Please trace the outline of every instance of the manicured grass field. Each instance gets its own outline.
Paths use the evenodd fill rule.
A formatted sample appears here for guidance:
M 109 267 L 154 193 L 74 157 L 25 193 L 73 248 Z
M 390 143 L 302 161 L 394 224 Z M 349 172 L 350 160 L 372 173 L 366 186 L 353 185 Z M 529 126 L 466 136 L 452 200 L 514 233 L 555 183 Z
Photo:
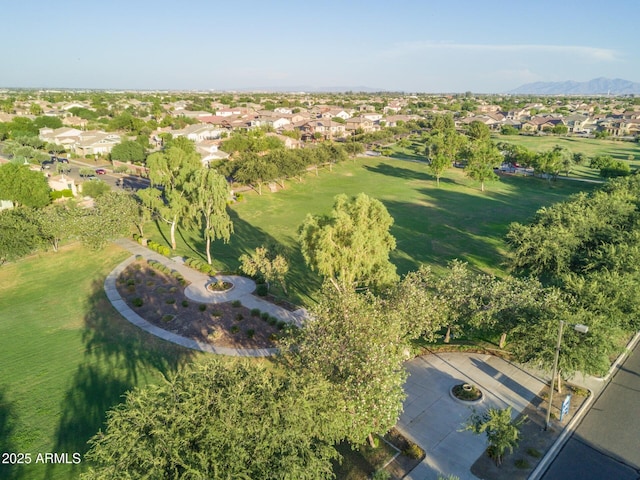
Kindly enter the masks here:
M 0 452 L 31 453 L 31 464 L 15 467 L 0 464 L 0 478 L 32 480 L 76 478 L 83 466 L 35 464 L 38 453 L 70 453 L 84 453 L 87 448 L 86 442 L 102 426 L 107 410 L 121 401 L 124 393 L 134 386 L 159 381 L 163 373 L 169 373 L 182 364 L 200 357 L 192 351 L 169 344 L 141 331 L 124 320 L 113 308 L 104 295 L 103 284 L 106 274 L 129 254 L 112 245 L 99 253 L 91 252 L 78 245 L 71 245 L 56 253 L 41 254 L 0 268 L 0 428 Z
M 310 173 L 302 183 L 288 181 L 286 189 L 275 193 L 247 194 L 244 200 L 231 208 L 235 231 L 228 246 L 216 241 L 213 252 L 217 268 L 236 269 L 240 255 L 262 244 L 274 241 L 284 247 L 290 260 L 291 270 L 288 279 L 295 301 L 309 303 L 320 281 L 304 264 L 297 241 L 297 230 L 307 214 L 325 214 L 330 212 L 334 196 L 340 193 L 351 195 L 363 192 L 382 201 L 396 221 L 391 231 L 397 240 L 397 249 L 391 254 L 400 274 L 417 269 L 423 262 L 440 268 L 456 257 L 467 261 L 480 269 L 497 273 L 504 272 L 505 236 L 512 221 L 526 222 L 541 206 L 557 202 L 578 191 L 592 189 L 594 185 L 582 182 L 559 180 L 549 186 L 546 180 L 518 177 L 502 177 L 500 181 L 488 183 L 484 194 L 478 184 L 466 178 L 460 169 L 450 169 L 441 180 L 439 189 L 422 163 L 380 157 L 376 158 L 361 158 L 338 165 L 332 171 L 322 170 L 317 177 Z M 203 242 L 198 232 L 180 230 L 177 254 L 203 257 Z M 154 240 L 168 244 L 168 228 L 161 224 L 159 229 L 147 228 Z
M 493 140 L 497 142 L 508 142 L 517 145 L 521 145 L 535 152 L 547 151 L 558 145 L 566 148 L 573 153 L 582 153 L 589 158 L 601 155 L 608 155 L 617 160 L 628 161 L 630 155 L 635 159 L 629 162 L 632 169 L 640 167 L 640 144 L 636 142 L 627 142 L 604 139 L 597 139 L 574 137 L 552 136 L 532 136 L 516 135 L 510 136 L 494 135 Z M 571 176 L 589 178 L 598 178 L 598 171 L 587 166 L 579 166 L 574 169 Z

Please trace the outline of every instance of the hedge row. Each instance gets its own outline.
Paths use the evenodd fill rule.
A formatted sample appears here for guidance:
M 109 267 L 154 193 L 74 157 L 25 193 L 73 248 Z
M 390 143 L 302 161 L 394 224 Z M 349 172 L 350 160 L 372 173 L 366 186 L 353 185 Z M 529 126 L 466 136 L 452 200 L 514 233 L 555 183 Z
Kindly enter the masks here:
M 213 267 L 207 263 L 199 259 L 188 257 L 185 261 L 186 265 L 201 272 L 205 274 L 209 274 L 213 271 Z

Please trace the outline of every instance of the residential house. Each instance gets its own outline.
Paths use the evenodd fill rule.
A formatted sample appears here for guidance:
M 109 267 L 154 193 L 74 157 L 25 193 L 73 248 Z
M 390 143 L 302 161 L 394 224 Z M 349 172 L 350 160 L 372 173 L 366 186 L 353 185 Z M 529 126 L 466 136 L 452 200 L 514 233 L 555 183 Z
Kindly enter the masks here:
M 79 155 L 108 155 L 111 151 L 113 147 L 121 142 L 121 137 L 117 133 L 98 131 L 88 131 L 82 133 L 79 140 L 73 146 L 74 151 Z
M 195 142 L 199 142 L 204 140 L 219 139 L 224 129 L 213 126 L 207 123 L 201 123 L 187 126 L 183 129 L 169 132 L 175 137 L 179 137 L 183 136 Z
M 204 140 L 196 143 L 196 150 L 201 156 L 201 160 L 204 166 L 208 166 L 212 162 L 221 160 L 229 158 L 229 154 L 225 152 L 219 150 L 219 141 L 213 140 Z
M 47 143 L 51 143 L 62 146 L 66 149 L 73 150 L 74 145 L 79 141 L 82 130 L 70 127 L 63 127 L 55 129 L 46 127 L 39 130 L 39 138 Z
M 272 132 L 269 132 L 265 135 L 270 136 L 277 138 L 282 141 L 287 149 L 294 149 L 301 148 L 302 144 L 302 141 L 287 136 Z
M 374 131 L 374 126 L 373 121 L 363 117 L 352 117 L 354 118 L 347 119 L 345 123 L 346 130 L 350 132 L 354 132 L 359 129 L 366 133 Z
M 53 191 L 57 191 L 70 190 L 74 197 L 78 195 L 78 190 L 76 185 L 74 179 L 70 177 L 63 174 L 48 177 L 48 182 L 49 186 Z
M 346 129 L 345 125 L 331 120 L 319 119 L 310 120 L 301 125 L 300 129 L 302 132 L 302 136 L 303 140 L 311 140 L 315 138 L 315 134 L 320 134 L 323 139 L 327 139 L 340 138 L 346 136 Z
M 378 122 L 383 119 L 383 114 L 375 112 L 369 112 L 361 115 L 362 117 L 371 121 L 374 123 Z

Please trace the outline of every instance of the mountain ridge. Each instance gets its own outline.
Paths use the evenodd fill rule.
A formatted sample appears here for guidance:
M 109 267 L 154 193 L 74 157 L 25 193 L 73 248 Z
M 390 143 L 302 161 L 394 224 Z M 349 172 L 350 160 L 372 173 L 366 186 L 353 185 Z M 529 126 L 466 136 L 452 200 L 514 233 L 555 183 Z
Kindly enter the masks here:
M 570 81 L 554 82 L 535 82 L 522 85 L 508 92 L 511 94 L 524 94 L 557 95 L 563 94 L 570 95 L 604 95 L 608 94 L 615 95 L 640 94 L 640 83 L 617 78 L 611 79 L 603 77 L 599 77 L 585 82 Z

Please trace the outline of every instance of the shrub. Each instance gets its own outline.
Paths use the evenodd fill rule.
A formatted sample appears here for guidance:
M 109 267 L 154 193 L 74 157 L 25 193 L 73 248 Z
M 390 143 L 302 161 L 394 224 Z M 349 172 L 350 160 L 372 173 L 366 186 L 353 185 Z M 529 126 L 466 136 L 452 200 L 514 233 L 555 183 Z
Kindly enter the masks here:
M 534 448 L 531 447 L 527 449 L 526 453 L 532 457 L 535 458 L 541 458 L 542 454 L 540 451 Z
M 171 305 L 175 304 L 176 300 L 173 298 L 169 298 L 171 299 L 167 299 L 166 298 L 165 303 Z
M 221 317 L 223 313 L 217 310 L 213 310 L 212 312 L 211 310 L 211 316 L 214 317 Z
M 187 307 L 189 306 L 189 302 L 187 300 L 183 300 L 181 303 L 182 306 L 186 308 Z
M 141 298 L 137 297 L 132 300 L 133 307 L 139 307 L 143 306 L 144 302 Z
M 258 284 L 256 288 L 256 294 L 263 297 L 268 295 L 268 289 L 266 284 Z
M 267 312 L 262 312 L 260 316 L 261 316 L 262 320 L 263 320 L 267 321 L 269 318 L 269 313 Z
M 163 323 L 167 323 L 171 321 L 175 318 L 175 316 L 170 314 L 167 314 L 162 317 L 162 321 Z
M 517 459 L 514 463 L 516 467 L 522 469 L 526 469 L 530 468 L 530 466 L 529 462 L 525 459 Z
M 126 284 L 127 286 L 131 286 L 135 285 L 135 280 L 133 278 L 129 278 L 128 280 L 127 278 Z
M 198 307 L 199 311 L 204 312 L 206 310 L 207 306 L 206 304 L 200 304 Z
M 269 317 L 268 323 L 273 326 L 277 325 L 278 319 L 274 317 Z
M 255 334 L 255 330 L 253 329 L 248 329 L 246 332 L 248 338 L 253 338 Z
M 135 258 L 137 261 L 141 261 L 144 257 L 142 255 L 138 254 L 135 257 Z
M 237 333 L 240 329 L 239 328 L 237 325 L 233 325 L 230 329 L 230 332 L 233 334 Z
M 280 330 L 284 329 L 287 324 L 287 322 L 283 321 L 279 321 L 278 320 L 277 325 L 278 330 Z
M 271 333 L 269 337 L 269 340 L 273 342 L 277 341 L 278 339 L 278 335 L 275 333 Z
M 391 474 L 385 470 L 381 468 L 381 469 L 376 470 L 372 477 L 372 480 L 390 480 L 391 478 Z
M 159 246 L 158 250 L 158 254 L 159 253 L 165 256 L 169 256 L 171 253 L 171 251 L 169 247 L 165 246 Z
M 238 308 L 242 306 L 242 304 L 240 300 L 235 300 L 232 302 L 232 306 L 235 308 Z
M 239 314 L 236 314 L 235 319 L 237 321 L 241 321 L 245 318 L 244 317 L 241 313 L 237 313 Z
M 206 263 L 202 263 L 199 267 L 198 269 L 201 273 L 208 274 L 213 270 L 212 266 Z
M 256 308 L 252 308 L 254 309 L 251 309 L 251 316 L 254 317 L 258 317 L 262 314 L 261 313 L 260 309 Z
M 404 449 L 402 453 L 410 458 L 415 459 L 421 459 L 424 454 L 423 450 L 416 444 L 414 443 L 410 443 L 407 448 Z

